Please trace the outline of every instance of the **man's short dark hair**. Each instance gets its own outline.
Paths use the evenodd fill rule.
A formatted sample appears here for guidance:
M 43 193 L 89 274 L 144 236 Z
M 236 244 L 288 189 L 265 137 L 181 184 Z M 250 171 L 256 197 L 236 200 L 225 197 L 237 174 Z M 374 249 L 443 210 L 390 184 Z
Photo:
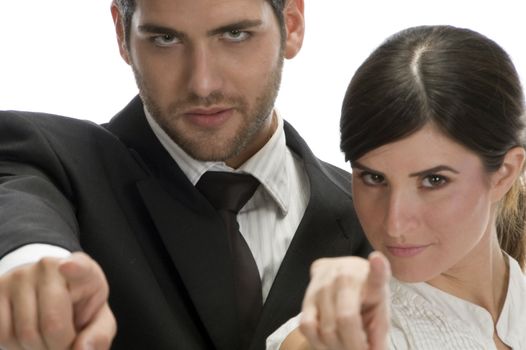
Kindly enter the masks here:
M 119 9 L 120 12 L 123 19 L 123 23 L 125 32 L 125 38 L 127 44 L 128 42 L 131 29 L 131 20 L 136 7 L 136 0 L 113 0 Z M 283 12 L 284 4 L 286 0 L 265 0 L 270 4 L 277 18 L 280 28 L 282 36 L 283 37 L 285 32 L 284 25 L 284 21 Z

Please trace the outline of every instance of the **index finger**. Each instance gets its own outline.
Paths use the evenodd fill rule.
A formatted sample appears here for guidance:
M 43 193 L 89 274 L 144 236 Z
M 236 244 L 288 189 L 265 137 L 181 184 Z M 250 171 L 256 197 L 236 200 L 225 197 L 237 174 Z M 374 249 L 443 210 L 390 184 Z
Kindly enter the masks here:
M 366 283 L 363 292 L 363 306 L 362 310 L 365 311 L 369 308 L 374 307 L 386 301 L 388 288 L 387 288 L 389 279 L 391 275 L 390 265 L 387 259 L 382 253 L 375 251 L 369 255 L 370 268 Z

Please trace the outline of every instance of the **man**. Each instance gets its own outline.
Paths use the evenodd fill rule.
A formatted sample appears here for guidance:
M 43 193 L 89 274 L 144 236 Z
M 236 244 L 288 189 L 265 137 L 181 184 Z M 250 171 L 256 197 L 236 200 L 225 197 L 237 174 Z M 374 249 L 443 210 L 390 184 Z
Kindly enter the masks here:
M 280 81 L 283 59 L 295 57 L 301 46 L 304 32 L 303 0 L 115 0 L 111 7 L 121 54 L 134 72 L 141 95 L 103 127 L 76 120 L 41 114 L 4 112 L 0 116 L 0 257 L 0 341 L 0 349 L 107 349 L 118 327 L 111 349 L 262 349 L 266 336 L 299 311 L 312 260 L 324 256 L 365 255 L 370 251 L 353 212 L 349 174 L 316 159 L 298 134 L 273 109 Z M 231 227 L 200 188 L 201 179 L 213 171 L 253 175 L 259 185 L 237 216 L 239 230 L 257 268 L 260 308 L 247 316 L 255 322 L 249 326 L 242 311 L 246 279 L 237 273 L 238 258 L 226 236 Z

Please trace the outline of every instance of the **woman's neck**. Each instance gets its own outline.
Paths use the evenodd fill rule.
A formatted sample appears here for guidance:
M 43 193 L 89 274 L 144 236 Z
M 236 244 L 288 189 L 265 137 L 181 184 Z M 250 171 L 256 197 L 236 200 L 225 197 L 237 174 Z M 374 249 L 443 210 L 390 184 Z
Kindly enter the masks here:
M 488 235 L 490 237 L 486 243 L 481 241 L 477 248 L 472 252 L 461 262 L 446 272 L 429 281 L 429 284 L 445 292 L 463 299 L 467 301 L 480 306 L 487 310 L 491 315 L 495 324 L 496 324 L 505 301 L 508 286 L 509 274 L 508 258 L 502 253 L 496 235 Z

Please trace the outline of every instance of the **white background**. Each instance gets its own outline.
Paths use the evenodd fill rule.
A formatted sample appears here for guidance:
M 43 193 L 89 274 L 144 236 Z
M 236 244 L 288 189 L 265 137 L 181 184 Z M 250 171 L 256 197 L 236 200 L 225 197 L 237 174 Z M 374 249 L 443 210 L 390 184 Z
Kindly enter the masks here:
M 388 36 L 406 27 L 424 24 L 449 24 L 474 29 L 497 41 L 511 55 L 522 78 L 526 81 L 526 0 L 375 0 L 305 0 L 306 14 L 306 36 L 303 49 L 296 59 L 286 62 L 281 92 L 277 104 L 283 116 L 299 130 L 318 156 L 343 168 L 347 168 L 339 149 L 339 119 L 341 100 L 352 74 L 369 53 Z M 118 55 L 109 8 L 110 0 L 0 0 L 0 109 L 14 109 L 49 112 L 102 122 L 106 121 L 123 107 L 137 92 L 131 71 Z

